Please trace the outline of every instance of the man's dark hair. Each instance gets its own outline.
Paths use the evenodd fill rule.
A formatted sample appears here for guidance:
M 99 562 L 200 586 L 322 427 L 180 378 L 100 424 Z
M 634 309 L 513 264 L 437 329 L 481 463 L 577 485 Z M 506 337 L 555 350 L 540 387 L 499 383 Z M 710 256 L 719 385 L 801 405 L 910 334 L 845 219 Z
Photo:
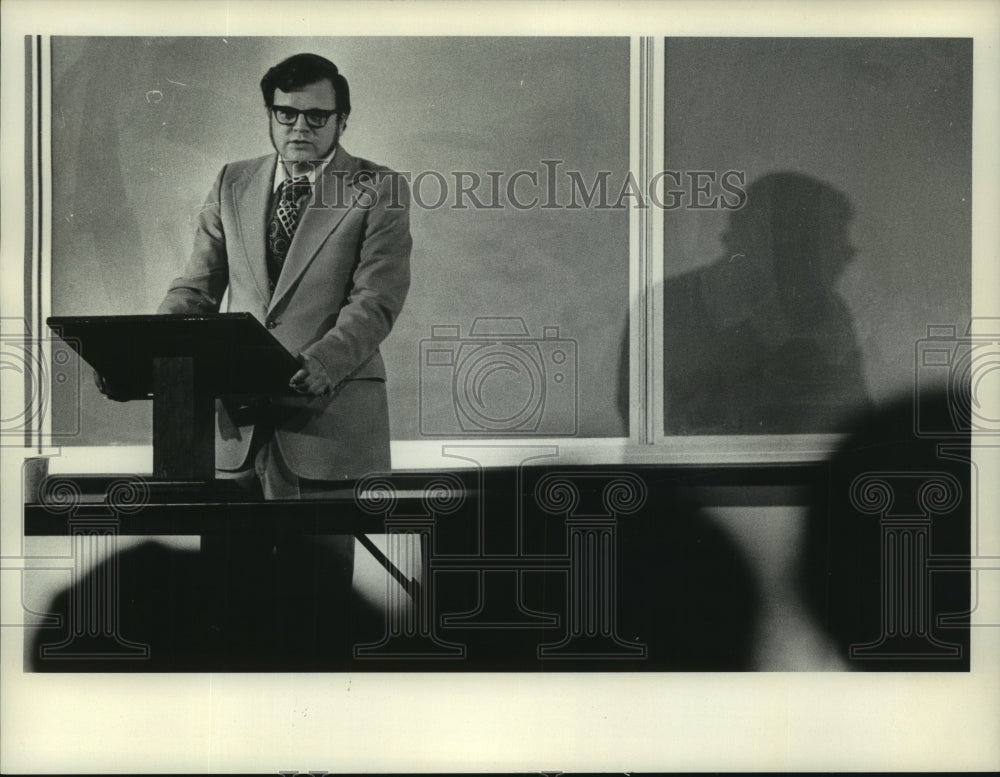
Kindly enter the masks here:
M 351 111 L 349 87 L 346 79 L 342 76 L 334 63 L 318 55 L 307 53 L 301 53 L 288 58 L 268 70 L 260 82 L 265 104 L 270 109 L 273 105 L 275 88 L 288 92 L 328 79 L 332 84 L 335 92 L 338 112 L 345 116 Z

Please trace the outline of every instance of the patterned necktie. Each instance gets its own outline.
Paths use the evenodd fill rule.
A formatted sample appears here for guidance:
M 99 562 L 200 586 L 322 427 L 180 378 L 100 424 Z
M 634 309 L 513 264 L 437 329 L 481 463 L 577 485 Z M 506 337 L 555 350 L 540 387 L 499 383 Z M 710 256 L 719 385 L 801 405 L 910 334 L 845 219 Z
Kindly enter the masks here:
M 311 185 L 305 175 L 286 179 L 280 184 L 278 204 L 268 226 L 268 272 L 272 292 L 273 291 L 300 219 L 302 199 L 308 196 L 311 191 Z

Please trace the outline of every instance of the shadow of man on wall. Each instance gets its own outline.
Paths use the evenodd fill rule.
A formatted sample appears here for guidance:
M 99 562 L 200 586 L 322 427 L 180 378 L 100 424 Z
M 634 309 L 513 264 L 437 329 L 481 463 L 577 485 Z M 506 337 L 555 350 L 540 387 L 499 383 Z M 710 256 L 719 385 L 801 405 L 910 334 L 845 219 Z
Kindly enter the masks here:
M 666 434 L 767 434 L 835 432 L 868 401 L 861 358 L 848 308 L 835 289 L 839 278 L 856 253 L 847 233 L 853 210 L 847 196 L 810 175 L 775 171 L 748 185 L 744 207 L 733 211 L 722 237 L 725 254 L 707 266 L 667 279 L 664 286 L 664 368 Z

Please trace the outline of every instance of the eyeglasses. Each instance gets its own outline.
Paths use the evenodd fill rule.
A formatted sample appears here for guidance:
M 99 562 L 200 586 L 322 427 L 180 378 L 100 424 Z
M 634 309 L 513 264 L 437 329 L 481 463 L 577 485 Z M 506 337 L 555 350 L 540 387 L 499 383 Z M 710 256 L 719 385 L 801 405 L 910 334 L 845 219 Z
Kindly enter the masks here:
M 304 116 L 308 126 L 313 129 L 318 129 L 324 127 L 331 116 L 339 113 L 337 109 L 331 110 L 312 109 L 304 111 L 285 106 L 274 105 L 270 108 L 272 114 L 279 124 L 290 126 L 295 124 L 300 114 Z

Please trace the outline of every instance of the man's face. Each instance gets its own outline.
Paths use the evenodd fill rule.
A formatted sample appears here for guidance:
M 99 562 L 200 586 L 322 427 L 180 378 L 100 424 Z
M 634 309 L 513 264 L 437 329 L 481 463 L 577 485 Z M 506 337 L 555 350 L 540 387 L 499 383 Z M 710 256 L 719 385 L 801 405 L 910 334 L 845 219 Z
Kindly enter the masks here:
M 293 125 L 284 125 L 278 122 L 271 110 L 269 116 L 271 141 L 275 149 L 286 162 L 303 163 L 324 158 L 336 144 L 343 130 L 343 118 L 339 115 L 331 115 L 323 127 L 315 128 L 309 126 L 304 115 L 298 115 Z M 315 110 L 330 111 L 337 108 L 335 91 L 330 81 L 326 79 L 289 92 L 275 88 L 273 102 L 275 108 L 282 107 L 305 111 Z

